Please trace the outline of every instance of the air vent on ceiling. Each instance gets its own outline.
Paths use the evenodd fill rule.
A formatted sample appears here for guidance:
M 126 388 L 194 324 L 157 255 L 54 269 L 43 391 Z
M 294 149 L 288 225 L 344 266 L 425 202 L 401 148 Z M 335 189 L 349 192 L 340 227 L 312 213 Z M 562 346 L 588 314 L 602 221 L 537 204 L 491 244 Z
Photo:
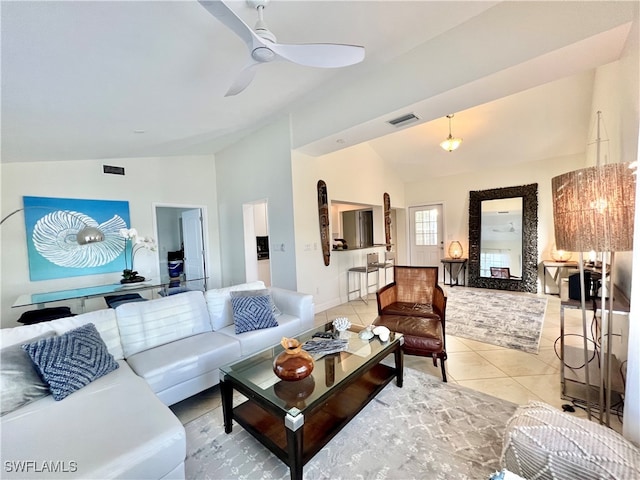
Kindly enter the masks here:
M 124 175 L 125 175 L 125 171 L 124 167 L 120 167 L 108 165 L 103 165 L 103 173 L 107 174 Z
M 396 127 L 399 127 L 411 122 L 413 122 L 419 120 L 419 117 L 412 113 L 407 114 L 388 121 L 386 122 Z

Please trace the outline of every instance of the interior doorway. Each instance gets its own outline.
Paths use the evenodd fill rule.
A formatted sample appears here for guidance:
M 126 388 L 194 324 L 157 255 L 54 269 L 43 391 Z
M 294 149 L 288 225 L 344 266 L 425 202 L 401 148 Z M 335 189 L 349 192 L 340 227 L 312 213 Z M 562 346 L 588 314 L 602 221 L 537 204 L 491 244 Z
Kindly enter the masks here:
M 254 202 L 243 205 L 244 244 L 245 256 L 245 277 L 247 282 L 262 280 L 267 287 L 271 286 L 271 261 L 269 236 L 268 205 L 267 199 Z
M 172 206 L 156 205 L 155 210 L 156 233 L 158 242 L 159 270 L 161 278 L 177 278 L 181 275 L 190 281 L 189 288 L 194 289 L 206 290 L 207 286 L 206 251 L 206 244 L 204 240 L 204 207 L 170 205 Z

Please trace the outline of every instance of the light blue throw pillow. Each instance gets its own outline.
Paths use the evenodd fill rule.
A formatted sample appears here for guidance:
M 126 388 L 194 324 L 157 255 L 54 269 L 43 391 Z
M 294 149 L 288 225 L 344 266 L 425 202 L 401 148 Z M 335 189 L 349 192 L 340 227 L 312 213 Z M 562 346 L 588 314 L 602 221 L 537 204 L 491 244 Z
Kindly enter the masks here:
M 235 329 L 235 333 L 237 334 L 260 329 L 269 328 L 278 326 L 271 307 L 269 294 L 260 296 L 248 296 L 232 297 L 231 301 L 234 319 Z
M 55 400 L 61 400 L 100 377 L 118 368 L 118 364 L 108 350 L 93 323 L 89 323 L 59 336 L 40 340 L 36 342 L 21 346 L 29 355 L 43 378 L 47 383 Z

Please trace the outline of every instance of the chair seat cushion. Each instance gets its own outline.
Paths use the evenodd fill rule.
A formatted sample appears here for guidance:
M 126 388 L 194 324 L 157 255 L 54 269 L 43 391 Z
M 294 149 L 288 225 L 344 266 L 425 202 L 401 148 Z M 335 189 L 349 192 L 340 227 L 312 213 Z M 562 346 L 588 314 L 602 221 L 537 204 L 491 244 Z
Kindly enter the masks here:
M 374 322 L 375 325 L 384 325 L 392 331 L 398 332 L 403 334 L 405 342 L 404 347 L 406 353 L 417 355 L 426 355 L 436 353 L 440 353 L 444 351 L 444 342 L 441 323 L 439 319 L 404 315 L 380 315 Z
M 380 315 L 395 315 L 416 316 L 420 316 L 440 320 L 439 315 L 434 310 L 431 304 L 407 302 L 394 302 L 383 308 Z

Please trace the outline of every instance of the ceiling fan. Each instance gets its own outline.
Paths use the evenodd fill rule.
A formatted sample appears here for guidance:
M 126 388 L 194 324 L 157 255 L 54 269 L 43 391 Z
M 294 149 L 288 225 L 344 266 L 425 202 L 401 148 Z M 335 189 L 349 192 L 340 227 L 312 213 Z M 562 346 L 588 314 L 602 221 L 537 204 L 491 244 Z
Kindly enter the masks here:
M 198 0 L 202 6 L 243 40 L 247 46 L 251 57 L 248 63 L 238 75 L 225 96 L 233 96 L 243 91 L 251 82 L 255 75 L 256 69 L 260 64 L 278 60 L 284 60 L 305 66 L 325 68 L 335 68 L 347 66 L 361 62 L 365 56 L 364 47 L 352 45 L 319 43 L 313 44 L 277 44 L 275 36 L 267 27 L 263 19 L 263 10 L 270 0 L 246 0 L 248 5 L 257 10 L 258 19 L 253 30 L 241 19 L 221 0 Z

